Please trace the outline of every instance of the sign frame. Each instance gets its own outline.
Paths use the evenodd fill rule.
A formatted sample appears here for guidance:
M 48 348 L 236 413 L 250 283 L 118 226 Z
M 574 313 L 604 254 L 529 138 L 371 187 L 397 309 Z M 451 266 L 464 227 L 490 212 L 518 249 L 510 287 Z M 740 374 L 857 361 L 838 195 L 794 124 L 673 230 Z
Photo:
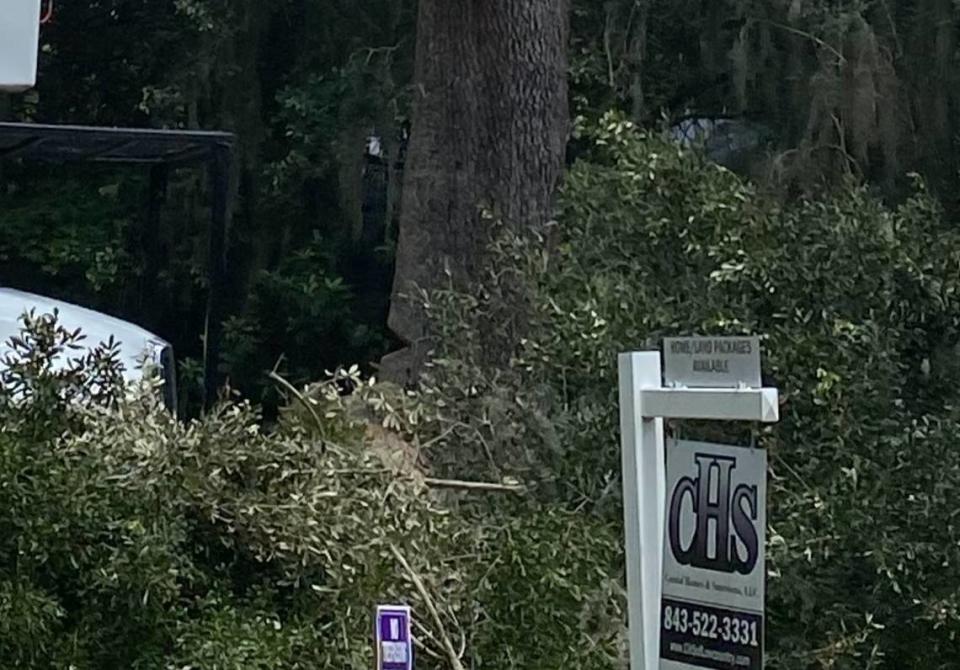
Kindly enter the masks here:
M 618 360 L 619 397 L 628 602 L 628 639 L 631 670 L 659 670 L 660 652 L 660 629 L 666 486 L 664 419 L 701 419 L 772 422 L 779 421 L 779 395 L 776 388 L 668 388 L 663 385 L 661 351 L 620 353 Z

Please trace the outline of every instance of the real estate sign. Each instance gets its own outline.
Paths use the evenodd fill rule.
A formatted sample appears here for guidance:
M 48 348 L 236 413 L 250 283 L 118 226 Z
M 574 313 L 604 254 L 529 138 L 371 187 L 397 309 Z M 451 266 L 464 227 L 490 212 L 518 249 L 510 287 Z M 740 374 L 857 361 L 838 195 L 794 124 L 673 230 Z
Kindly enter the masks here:
M 660 632 L 660 670 L 729 669 L 760 670 L 763 664 L 766 501 L 766 450 L 707 443 L 675 440 L 666 445 L 667 494 Z

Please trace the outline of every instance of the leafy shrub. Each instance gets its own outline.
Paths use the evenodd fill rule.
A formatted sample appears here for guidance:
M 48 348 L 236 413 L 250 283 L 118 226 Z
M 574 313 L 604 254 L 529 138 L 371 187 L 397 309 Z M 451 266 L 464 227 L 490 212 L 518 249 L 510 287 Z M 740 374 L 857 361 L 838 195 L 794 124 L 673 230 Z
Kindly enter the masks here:
M 149 394 L 130 401 L 109 365 L 74 366 L 68 371 L 53 370 L 44 357 L 72 340 L 49 316 L 28 321 L 3 386 L 14 390 L 0 406 L 0 507 L 0 630 L 30 634 L 3 637 L 0 665 L 11 667 L 260 668 L 369 667 L 368 630 L 372 604 L 407 595 L 390 546 L 407 556 L 412 569 L 427 573 L 434 567 L 425 562 L 457 537 L 445 515 L 418 486 L 395 475 L 358 441 L 347 445 L 326 444 L 291 423 L 283 434 L 262 431 L 257 413 L 246 405 L 228 405 L 203 420 L 183 426 L 165 413 Z M 54 422 L 63 413 L 71 420 Z
M 113 403 L 122 384 L 123 365 L 118 361 L 119 345 L 112 340 L 89 349 L 82 356 L 76 353 L 83 347 L 84 336 L 79 330 L 70 332 L 57 323 L 57 314 L 38 314 L 33 311 L 22 316 L 23 330 L 21 335 L 12 337 L 8 344 L 9 351 L 0 362 L 0 409 L 12 417 L 6 428 L 31 431 L 35 436 L 54 435 L 74 418 L 78 404 Z
M 572 663 L 577 669 L 596 670 L 623 667 L 626 651 L 623 641 L 623 627 L 625 595 L 619 581 L 611 578 L 619 573 L 622 560 L 621 539 L 616 527 L 600 519 L 592 519 L 558 506 L 522 506 L 504 513 L 503 527 L 488 534 L 483 563 L 475 566 L 482 573 L 475 596 L 484 609 L 471 648 L 471 657 L 478 667 L 507 668 L 561 668 Z
M 854 186 L 826 201 L 776 202 L 726 171 L 666 143 L 640 135 L 631 125 L 610 117 L 587 135 L 594 149 L 568 174 L 555 240 L 504 233 L 494 246 L 497 270 L 474 292 L 432 294 L 426 301 L 438 324 L 437 360 L 428 377 L 428 392 L 446 400 L 434 414 L 451 428 L 430 445 L 437 461 L 456 467 L 481 453 L 510 474 L 534 478 L 541 495 L 619 524 L 616 354 L 657 347 L 663 335 L 762 333 L 767 381 L 782 389 L 782 421 L 774 427 L 675 425 L 673 431 L 728 441 L 758 440 L 770 453 L 768 639 L 771 668 L 953 667 L 960 653 L 956 584 L 960 581 L 960 531 L 953 520 L 952 492 L 960 485 L 955 352 L 960 321 L 960 238 L 922 187 L 898 207 L 887 207 Z M 468 334 L 479 333 L 520 282 L 530 288 L 529 324 L 524 339 L 505 338 L 500 346 L 514 353 L 511 366 L 493 372 L 479 363 L 481 345 Z
M 276 396 L 264 395 L 273 389 L 268 384 L 267 373 L 277 367 L 290 379 L 300 384 L 323 377 L 326 371 L 355 360 L 368 361 L 384 348 L 383 336 L 354 314 L 351 289 L 331 270 L 332 261 L 318 243 L 284 261 L 277 271 L 263 271 L 254 284 L 245 314 L 227 321 L 222 366 L 233 386 L 251 397 L 276 403 Z
M 141 185 L 138 179 L 111 181 L 107 175 L 94 175 L 94 183 L 81 182 L 47 170 L 24 171 L 17 169 L 6 194 L 3 218 L 4 234 L 0 242 L 0 260 L 3 264 L 2 281 L 30 279 L 35 286 L 42 286 L 45 291 L 73 298 L 83 297 L 109 304 L 123 297 L 126 285 L 136 279 L 135 260 L 129 252 L 127 241 L 137 213 L 137 194 Z M 12 185 L 18 182 L 24 186 L 18 190 Z
M 952 498 L 960 483 L 955 389 L 960 371 L 951 361 L 960 321 L 958 237 L 923 191 L 892 209 L 854 188 L 826 202 L 776 203 L 721 169 L 610 119 L 589 135 L 593 153 L 571 170 L 551 239 L 503 234 L 493 246 L 497 269 L 471 292 L 443 291 L 424 296 L 438 335 L 436 358 L 416 394 L 362 379 L 356 369 L 298 394 L 269 431 L 251 406 L 229 402 L 201 420 L 180 426 L 147 398 L 61 404 L 62 395 L 36 394 L 33 402 L 63 409 L 72 418 L 37 431 L 16 402 L 0 403 L 0 632 L 0 664 L 28 668 L 365 668 L 371 663 L 368 635 L 372 604 L 389 600 L 412 602 L 418 614 L 421 667 L 622 668 L 624 649 L 615 357 L 618 352 L 655 346 L 664 334 L 762 332 L 766 371 L 783 393 L 782 422 L 767 428 L 689 425 L 671 428 L 720 440 L 757 439 L 770 453 L 768 665 L 778 668 L 951 668 L 959 656 L 960 605 L 957 594 L 960 541 Z M 526 485 L 526 496 L 489 498 L 431 488 L 446 476 Z M 38 389 L 48 383 L 45 365 L 16 367 Z M 497 333 L 509 364 L 492 367 L 486 350 Z M 103 367 L 91 366 L 63 383 L 86 385 Z M 450 661 L 444 635 L 460 661 Z
M 58 393 L 19 393 L 0 406 L 0 627 L 0 666 L 26 668 L 263 669 L 368 668 L 373 660 L 369 634 L 372 606 L 380 602 L 411 602 L 417 610 L 422 668 L 451 667 L 442 640 L 445 634 L 466 663 L 483 658 L 485 667 L 510 667 L 519 652 L 503 647 L 504 634 L 516 637 L 518 625 L 558 625 L 575 634 L 585 607 L 601 613 L 606 605 L 604 586 L 581 586 L 586 574 L 600 574 L 617 560 L 619 542 L 599 525 L 592 531 L 567 511 L 541 509 L 499 507 L 512 521 L 469 499 L 432 492 L 415 459 L 402 456 L 413 449 L 395 434 L 370 423 L 372 417 L 396 427 L 416 425 L 419 404 L 387 387 L 362 381 L 356 368 L 299 398 L 272 430 L 264 428 L 258 411 L 246 404 L 228 403 L 202 419 L 184 425 L 167 415 L 149 393 L 130 397 L 107 363 L 58 372 L 44 363 L 49 352 L 72 337 L 48 317 L 28 321 L 5 383 L 20 389 L 58 388 Z M 572 533 L 590 539 L 582 551 L 565 553 L 557 565 L 542 551 L 545 544 L 557 547 Z M 554 643 L 540 652 L 550 667 L 563 663 L 572 650 Z M 543 611 L 531 619 L 525 598 L 565 605 L 566 610 Z M 604 648 L 596 649 L 582 668 L 606 667 Z M 609 617 L 587 627 L 592 635 L 609 635 Z M 524 584 L 524 570 L 534 570 L 542 581 Z M 360 389 L 346 398 L 339 390 L 345 381 Z

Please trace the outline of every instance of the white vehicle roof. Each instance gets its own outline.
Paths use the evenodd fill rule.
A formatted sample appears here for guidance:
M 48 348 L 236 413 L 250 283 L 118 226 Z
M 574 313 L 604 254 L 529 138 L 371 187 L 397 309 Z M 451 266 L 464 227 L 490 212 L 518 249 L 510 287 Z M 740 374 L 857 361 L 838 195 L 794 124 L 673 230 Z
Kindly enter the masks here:
M 159 337 L 136 325 L 105 314 L 69 303 L 21 291 L 0 287 L 0 368 L 4 359 L 11 351 L 9 341 L 11 337 L 20 334 L 23 326 L 21 315 L 32 310 L 38 315 L 58 312 L 58 323 L 71 332 L 79 328 L 85 337 L 81 344 L 89 351 L 112 337 L 119 345 L 119 358 L 124 367 L 124 377 L 129 382 L 135 382 L 143 378 L 142 365 L 145 360 L 159 364 L 160 354 L 169 344 Z M 62 366 L 69 360 L 84 355 L 85 350 L 78 350 L 59 357 L 56 363 Z

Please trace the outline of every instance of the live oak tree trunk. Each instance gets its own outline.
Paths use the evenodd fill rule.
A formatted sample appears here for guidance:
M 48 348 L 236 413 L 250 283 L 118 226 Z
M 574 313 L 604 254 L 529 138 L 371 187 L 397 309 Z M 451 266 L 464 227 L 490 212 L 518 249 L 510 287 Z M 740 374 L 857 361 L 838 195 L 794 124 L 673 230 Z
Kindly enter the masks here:
M 479 278 L 485 267 L 484 251 L 490 235 L 491 221 L 480 214 L 484 207 L 507 226 L 518 229 L 542 226 L 550 217 L 554 192 L 562 171 L 568 127 L 567 68 L 568 0 L 419 0 L 412 132 L 405 168 L 390 327 L 408 347 L 383 359 L 381 375 L 398 382 L 415 381 L 429 347 L 429 334 L 422 310 L 409 298 L 418 288 L 427 290 L 449 285 L 465 286 Z

